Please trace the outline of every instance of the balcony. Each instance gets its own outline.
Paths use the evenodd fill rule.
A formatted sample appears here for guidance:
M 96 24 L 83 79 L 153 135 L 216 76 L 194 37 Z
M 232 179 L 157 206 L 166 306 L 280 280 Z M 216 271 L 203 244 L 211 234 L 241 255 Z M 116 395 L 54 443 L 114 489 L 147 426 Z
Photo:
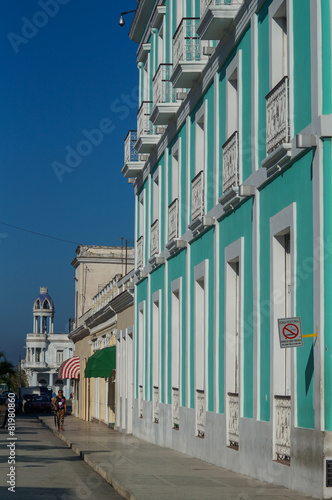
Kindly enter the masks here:
M 167 125 L 169 121 L 176 113 L 180 105 L 180 103 L 176 101 L 176 93 L 170 80 L 173 66 L 172 64 L 160 64 L 156 73 L 153 79 L 153 101 L 154 107 L 150 118 L 154 125 Z
M 157 132 L 157 128 L 151 123 L 150 119 L 152 108 L 153 103 L 150 101 L 143 101 L 139 109 L 137 116 L 137 141 L 135 146 L 136 151 L 141 154 L 149 154 L 159 142 L 160 136 Z
M 124 164 L 122 171 L 123 176 L 127 178 L 134 178 L 138 176 L 142 171 L 145 163 L 141 157 L 142 155 L 137 153 L 134 147 L 137 140 L 137 131 L 130 130 L 127 135 L 125 139 Z
M 290 128 L 289 103 L 289 80 L 286 75 L 270 92 L 266 97 L 266 132 L 267 156 L 261 163 L 262 167 L 266 169 L 268 177 L 270 177 L 286 167 L 290 161 L 291 157 Z
M 223 186 L 222 188 L 223 194 L 230 189 L 239 185 L 239 134 L 236 130 L 222 146 L 223 150 Z
M 174 70 L 170 80 L 175 88 L 191 88 L 194 82 L 200 75 L 206 64 L 208 57 L 203 54 L 203 47 L 208 45 L 206 41 L 202 43 L 197 34 L 196 29 L 199 23 L 199 18 L 183 18 L 176 31 L 173 38 L 173 54 Z
M 169 212 L 169 241 L 179 237 L 179 201 L 177 197 L 169 206 L 168 208 Z
M 229 28 L 239 9 L 243 2 L 242 0 L 201 0 L 200 7 L 200 11 L 201 19 L 197 27 L 197 35 L 203 40 L 221 40 L 225 34 L 226 30 Z
M 266 131 L 267 149 L 267 154 L 270 154 L 284 143 L 289 143 L 290 138 L 289 115 L 289 80 L 287 76 L 285 76 L 266 97 L 266 121 L 267 127 Z
M 151 226 L 151 256 L 153 256 L 159 253 L 159 221 L 157 218 Z
M 205 212 L 204 201 L 204 171 L 202 170 L 196 175 L 192 181 L 192 196 L 191 219 L 193 222 L 196 218 L 203 217 Z
M 143 267 L 144 257 L 143 259 L 144 249 L 144 238 L 142 235 L 137 241 L 136 245 L 137 259 L 136 264 L 136 268 L 138 269 Z

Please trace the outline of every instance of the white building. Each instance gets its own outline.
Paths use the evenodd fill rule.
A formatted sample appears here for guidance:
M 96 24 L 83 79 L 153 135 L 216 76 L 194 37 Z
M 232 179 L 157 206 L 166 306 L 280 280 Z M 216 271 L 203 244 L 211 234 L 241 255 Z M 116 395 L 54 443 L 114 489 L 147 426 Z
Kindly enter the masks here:
M 73 343 L 68 339 L 68 335 L 61 333 L 54 333 L 54 304 L 52 299 L 48 294 L 48 288 L 41 287 L 40 292 L 34 303 L 33 310 L 33 333 L 28 333 L 26 340 L 26 357 L 22 364 L 22 368 L 26 371 L 28 382 L 28 386 L 43 386 L 51 388 L 53 392 L 57 392 L 59 388 L 63 388 L 67 399 L 72 391 L 69 379 L 65 381 L 58 379 L 58 371 L 62 363 L 73 356 Z

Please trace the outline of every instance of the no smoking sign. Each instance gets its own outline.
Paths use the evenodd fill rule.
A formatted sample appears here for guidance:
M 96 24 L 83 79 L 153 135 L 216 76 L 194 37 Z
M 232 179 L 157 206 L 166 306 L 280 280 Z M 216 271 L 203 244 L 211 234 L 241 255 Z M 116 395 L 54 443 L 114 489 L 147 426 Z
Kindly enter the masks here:
M 286 318 L 278 319 L 278 327 L 279 331 L 280 347 L 283 348 L 303 346 L 302 334 L 301 321 L 301 317 L 295 317 L 293 318 Z

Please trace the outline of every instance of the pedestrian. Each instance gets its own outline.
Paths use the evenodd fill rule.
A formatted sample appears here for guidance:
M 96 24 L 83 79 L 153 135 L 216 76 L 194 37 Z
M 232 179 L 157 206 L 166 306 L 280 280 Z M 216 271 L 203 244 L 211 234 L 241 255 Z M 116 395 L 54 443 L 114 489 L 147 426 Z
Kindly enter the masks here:
M 58 429 L 59 432 L 60 430 L 60 424 L 61 426 L 61 430 L 64 431 L 63 425 L 64 423 L 64 417 L 66 413 L 67 409 L 66 408 L 66 399 L 63 394 L 63 390 L 59 390 L 58 392 L 58 396 L 55 397 L 53 403 L 54 409 L 56 410 L 56 414 Z
M 2 426 L 0 427 L 5 428 L 9 426 L 7 424 L 8 420 L 8 406 L 9 402 L 8 395 L 7 395 L 5 403 L 6 408 L 4 421 Z

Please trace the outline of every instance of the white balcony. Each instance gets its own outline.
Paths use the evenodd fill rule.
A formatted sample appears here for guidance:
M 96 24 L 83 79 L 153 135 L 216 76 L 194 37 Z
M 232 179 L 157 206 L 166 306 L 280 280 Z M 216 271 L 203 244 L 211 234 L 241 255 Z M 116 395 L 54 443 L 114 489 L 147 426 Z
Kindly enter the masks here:
M 137 131 L 130 130 L 127 135 L 125 141 L 124 161 L 124 165 L 122 171 L 123 176 L 127 178 L 134 178 L 138 176 L 142 172 L 145 162 L 141 157 L 142 155 L 137 153 L 134 147 L 137 140 Z
M 201 19 L 197 28 L 197 33 L 202 40 L 220 40 L 224 36 L 226 31 L 230 26 L 238 11 L 243 2 L 242 0 L 201 0 L 200 10 L 201 12 Z
M 202 170 L 196 175 L 192 181 L 192 195 L 191 199 L 192 203 L 191 210 L 191 221 L 199 217 L 203 217 L 205 212 L 204 199 L 204 171 Z
M 179 237 L 179 201 L 177 197 L 169 206 L 168 208 L 169 212 L 169 241 Z
M 289 111 L 289 80 L 286 75 L 270 92 L 266 97 L 266 124 L 267 128 L 266 130 L 267 152 L 268 156 L 270 154 L 279 147 L 284 144 L 288 144 L 290 140 Z
M 222 146 L 223 150 L 223 187 L 222 189 L 224 193 L 230 189 L 239 186 L 239 135 L 236 130 Z
M 135 148 L 138 153 L 145 154 L 149 154 L 154 148 L 158 143 L 160 139 L 160 134 L 157 133 L 157 129 L 150 120 L 152 109 L 153 102 L 149 101 L 143 101 L 139 109 L 137 116 L 137 141 L 135 145 Z
M 142 236 L 137 240 L 136 245 L 136 249 L 137 255 L 136 268 L 138 269 L 143 267 L 144 259 L 144 237 Z
M 173 64 L 160 64 L 153 79 L 153 110 L 150 118 L 154 125 L 167 125 L 169 121 L 176 113 L 181 103 L 176 101 L 176 93 L 170 79 L 173 69 Z
M 175 88 L 191 88 L 194 82 L 200 75 L 206 64 L 208 58 L 209 57 L 203 54 L 203 47 L 207 46 L 207 42 L 201 42 L 196 32 L 196 29 L 199 23 L 199 18 L 183 18 L 176 31 L 173 38 L 173 56 L 174 70 L 170 80 Z
M 275 439 L 274 446 L 275 458 L 286 463 L 290 463 L 291 449 L 290 429 L 291 429 L 291 396 L 274 396 L 275 408 Z
M 239 395 L 234 393 L 228 393 L 228 445 L 238 450 L 239 442 Z
M 153 256 L 157 254 L 159 254 L 159 221 L 157 218 L 151 226 L 151 256 Z

